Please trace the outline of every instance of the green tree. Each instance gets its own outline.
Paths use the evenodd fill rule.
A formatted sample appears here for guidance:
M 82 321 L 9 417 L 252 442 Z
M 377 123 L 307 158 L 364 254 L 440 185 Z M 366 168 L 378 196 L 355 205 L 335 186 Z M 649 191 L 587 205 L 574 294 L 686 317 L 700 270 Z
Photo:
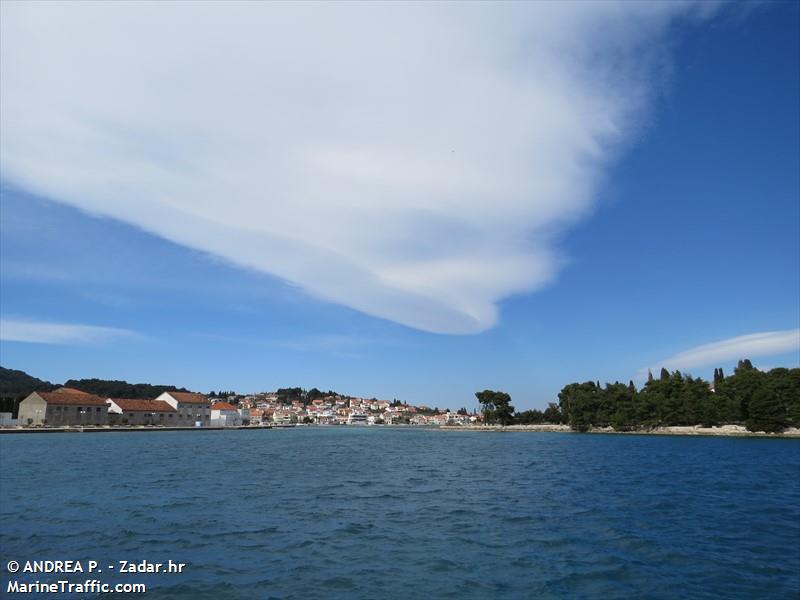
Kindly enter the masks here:
M 733 375 L 727 377 L 719 383 L 716 393 L 720 395 L 720 404 L 722 408 L 721 421 L 729 423 L 744 423 L 749 417 L 749 405 L 755 392 L 767 384 L 766 374 L 752 367 L 749 360 L 740 361 Z
M 582 383 L 575 383 L 566 385 L 559 394 L 559 405 L 562 414 L 573 431 L 586 431 L 591 427 L 599 423 L 598 414 L 601 410 L 602 389 L 597 386 L 596 382 L 589 381 Z
M 714 405 L 711 391 L 708 382 L 700 378 L 694 378 L 688 376 L 684 378 L 682 394 L 683 400 L 683 408 L 682 413 L 684 425 L 693 425 L 700 424 L 710 419 L 714 419 L 713 410 Z
M 544 414 L 541 410 L 533 409 L 517 413 L 514 417 L 514 421 L 519 424 L 539 424 L 544 422 Z
M 635 426 L 637 421 L 636 408 L 636 400 L 637 392 L 635 387 L 631 381 L 627 386 L 619 382 L 612 384 L 607 384 L 605 389 L 606 401 L 609 405 L 610 420 L 610 424 L 616 430 L 627 430 Z
M 130 383 L 120 380 L 105 380 L 93 378 L 93 379 L 68 380 L 64 385 L 66 387 L 75 388 L 101 397 L 143 399 L 152 399 L 167 391 L 176 391 L 187 392 L 187 388 L 180 388 L 170 385 L 155 385 L 143 383 Z
M 755 391 L 750 399 L 749 408 L 749 414 L 746 422 L 746 426 L 749 431 L 782 432 L 787 425 L 787 416 L 786 411 L 780 398 L 775 392 L 767 387 L 761 387 Z
M 557 404 L 553 403 L 549 403 L 547 408 L 544 412 L 544 422 L 549 423 L 558 424 L 563 422 L 563 416 Z
M 482 412 L 486 423 L 499 423 L 504 426 L 513 423 L 513 419 L 514 407 L 510 404 L 511 400 L 510 395 L 504 392 L 489 390 L 485 390 L 474 394 L 482 406 Z
M 787 421 L 790 426 L 800 428 L 800 368 L 787 369 L 783 368 L 778 368 L 770 371 L 768 374 L 772 387 L 781 400 L 785 408 L 787 417 Z
M 290 404 L 294 401 L 301 400 L 305 397 L 305 391 L 299 387 L 292 388 L 279 388 L 276 392 L 277 398 L 279 402 L 286 405 Z
M 725 423 L 744 423 L 750 428 L 769 431 L 779 431 L 788 426 L 800 426 L 800 369 L 777 368 L 767 373 L 757 370 L 747 358 L 739 361 L 733 375 L 725 377 L 722 368 L 715 369 L 713 390 L 708 382 L 676 370 L 671 373 L 666 369 L 661 369 L 660 377 L 656 379 L 649 375 L 644 387 L 638 393 L 632 381 L 626 386 L 618 382 L 601 387 L 595 382 L 571 383 L 564 387 L 558 395 L 559 401 L 558 408 L 562 421 L 568 423 L 573 430 L 585 431 L 593 427 L 612 426 L 616 429 L 681 425 L 698 425 L 713 426 Z M 524 419 L 530 419 L 537 415 L 525 415 Z

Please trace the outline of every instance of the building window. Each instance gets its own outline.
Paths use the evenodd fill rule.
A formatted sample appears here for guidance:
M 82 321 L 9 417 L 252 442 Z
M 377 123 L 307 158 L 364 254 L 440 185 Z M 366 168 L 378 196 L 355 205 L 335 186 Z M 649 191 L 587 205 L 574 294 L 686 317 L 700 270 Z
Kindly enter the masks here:
M 80 414 L 81 412 L 82 414 L 83 409 L 82 407 L 76 407 L 76 412 Z
M 101 412 L 101 408 L 99 407 L 97 407 L 96 410 L 97 413 L 100 413 Z

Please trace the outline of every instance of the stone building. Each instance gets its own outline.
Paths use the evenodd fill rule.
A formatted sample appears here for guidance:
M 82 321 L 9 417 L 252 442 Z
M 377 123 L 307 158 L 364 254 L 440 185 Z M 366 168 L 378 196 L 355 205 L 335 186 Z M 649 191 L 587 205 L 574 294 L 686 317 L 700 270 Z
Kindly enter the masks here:
M 18 421 L 19 425 L 77 426 L 108 425 L 108 406 L 103 398 L 71 388 L 60 388 L 52 392 L 33 392 L 19 404 Z
M 126 425 L 147 425 L 178 426 L 177 410 L 168 403 L 161 400 L 133 399 L 108 399 L 109 410 L 109 419 L 113 424 Z

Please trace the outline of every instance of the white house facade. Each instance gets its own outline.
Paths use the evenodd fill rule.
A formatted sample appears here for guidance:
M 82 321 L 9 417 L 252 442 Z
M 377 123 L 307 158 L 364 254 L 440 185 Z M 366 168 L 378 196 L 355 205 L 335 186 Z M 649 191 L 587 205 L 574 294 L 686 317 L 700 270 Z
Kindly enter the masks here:
M 241 415 L 236 407 L 226 402 L 219 402 L 211 406 L 211 410 L 210 425 L 216 427 L 225 427 L 238 426 L 242 425 L 242 419 Z
M 176 426 L 187 426 L 196 427 L 209 426 L 211 417 L 211 407 L 207 397 L 199 393 L 185 392 L 175 392 L 172 391 L 163 393 L 154 400 L 165 402 L 174 408 L 177 414 L 176 419 Z

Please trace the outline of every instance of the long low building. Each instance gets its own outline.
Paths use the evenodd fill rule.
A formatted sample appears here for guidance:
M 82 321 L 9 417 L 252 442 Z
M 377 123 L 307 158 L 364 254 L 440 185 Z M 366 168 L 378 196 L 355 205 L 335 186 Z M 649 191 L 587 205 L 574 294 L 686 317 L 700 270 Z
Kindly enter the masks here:
M 104 398 L 75 389 L 62 387 L 51 392 L 33 392 L 20 402 L 17 423 L 24 426 L 86 426 L 119 425 L 158 425 L 174 427 L 201 427 L 210 425 L 211 415 L 211 404 L 203 394 L 187 392 L 166 392 L 154 400 L 146 399 L 130 399 Z M 236 413 L 236 418 L 228 411 L 217 411 L 216 416 L 219 421 L 221 416 L 227 424 L 241 424 L 239 413 L 232 407 Z
M 108 425 L 108 406 L 105 399 L 71 388 L 60 388 L 52 392 L 33 392 L 19 404 L 18 423 L 22 425 L 39 425 L 60 426 L 85 425 Z
M 140 399 L 121 399 L 111 398 L 107 400 L 109 416 L 109 420 L 112 424 L 131 425 L 151 425 L 178 426 L 177 410 L 165 401 Z

